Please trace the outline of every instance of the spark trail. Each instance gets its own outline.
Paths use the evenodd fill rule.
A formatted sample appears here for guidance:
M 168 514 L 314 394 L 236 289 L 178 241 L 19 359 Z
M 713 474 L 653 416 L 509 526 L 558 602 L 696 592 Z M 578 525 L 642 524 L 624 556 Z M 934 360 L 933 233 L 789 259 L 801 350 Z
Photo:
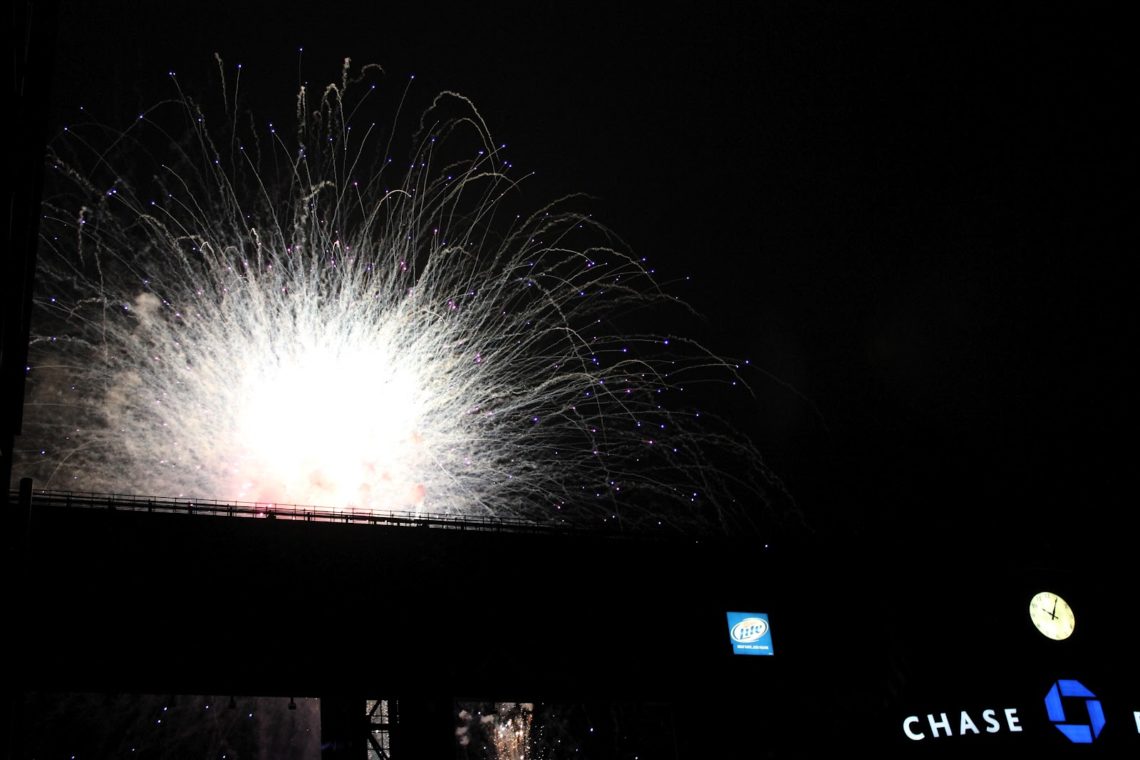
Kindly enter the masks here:
M 746 523 L 785 496 L 746 438 L 683 404 L 686 383 L 735 378 L 735 365 L 675 336 L 622 333 L 622 320 L 676 308 L 677 301 L 659 288 L 644 261 L 629 254 L 570 197 L 527 213 L 517 212 L 523 197 L 503 146 L 495 143 L 476 108 L 456 93 L 441 93 L 423 115 L 402 168 L 387 156 L 391 139 L 359 116 L 375 90 L 368 67 L 353 77 L 347 60 L 342 78 L 315 97 L 301 90 L 295 135 L 246 120 L 236 102 L 227 102 L 222 127 L 212 129 L 202 107 L 181 92 L 117 133 L 90 125 L 66 129 L 49 152 L 35 330 L 30 349 L 29 400 L 18 471 L 51 488 L 431 513 L 493 515 L 594 524 L 717 526 Z

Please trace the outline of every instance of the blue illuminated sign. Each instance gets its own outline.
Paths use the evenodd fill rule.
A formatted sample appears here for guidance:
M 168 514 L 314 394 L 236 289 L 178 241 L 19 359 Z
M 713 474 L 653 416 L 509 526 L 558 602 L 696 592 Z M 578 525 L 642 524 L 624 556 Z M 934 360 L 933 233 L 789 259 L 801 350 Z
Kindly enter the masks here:
M 729 633 L 734 655 L 773 655 L 771 632 L 767 613 L 733 612 L 728 612 L 727 616 Z
M 1078 681 L 1062 679 L 1054 683 L 1045 698 L 1045 704 L 1049 720 L 1073 743 L 1092 743 L 1099 735 L 1105 724 L 1105 719 L 1100 701 L 1096 699 L 1094 694 Z M 1089 723 L 1072 723 L 1067 721 L 1061 697 L 1082 697 L 1089 717 Z
M 1106 724 L 1106 718 L 1100 699 L 1079 681 L 1071 679 L 1059 679 L 1052 684 L 1043 701 L 1049 721 L 1073 744 L 1090 744 L 1097 740 Z M 1018 708 L 1010 707 L 1003 710 L 989 708 L 981 712 L 981 721 L 976 720 L 967 710 L 960 710 L 957 722 L 952 711 L 926 713 L 925 718 L 918 714 L 906 716 L 902 722 L 902 732 L 911 741 L 981 734 L 983 727 L 986 734 L 1000 733 L 1003 729 L 1002 713 L 1006 729 L 1011 733 L 1022 733 Z M 1066 706 L 1071 717 L 1079 721 L 1087 714 L 1088 722 L 1075 722 L 1066 717 Z M 1140 734 L 1140 711 L 1136 711 L 1137 733 Z M 1068 706 L 1063 703 L 1064 699 L 1070 700 Z

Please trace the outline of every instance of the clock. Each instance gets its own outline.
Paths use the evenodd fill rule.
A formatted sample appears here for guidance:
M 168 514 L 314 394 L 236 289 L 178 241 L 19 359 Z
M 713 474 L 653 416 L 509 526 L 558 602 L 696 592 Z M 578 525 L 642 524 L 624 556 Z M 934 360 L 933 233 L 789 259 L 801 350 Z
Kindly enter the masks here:
M 1052 592 L 1040 592 L 1033 597 L 1030 603 L 1029 610 L 1030 618 L 1037 629 L 1045 636 L 1051 639 L 1061 641 L 1072 635 L 1075 627 L 1075 617 L 1072 609 L 1064 599 Z

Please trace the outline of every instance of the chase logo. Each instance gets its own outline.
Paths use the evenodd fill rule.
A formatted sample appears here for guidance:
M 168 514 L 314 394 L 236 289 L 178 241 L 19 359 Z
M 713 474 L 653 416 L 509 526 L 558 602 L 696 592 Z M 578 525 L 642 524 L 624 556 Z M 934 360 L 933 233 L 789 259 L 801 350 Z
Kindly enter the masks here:
M 750 617 L 742 620 L 734 625 L 731 630 L 730 634 L 733 641 L 739 643 L 751 643 L 757 641 L 767 633 L 768 629 L 767 621 L 762 618 L 756 617 Z
M 739 655 L 773 655 L 771 632 L 767 614 L 763 613 L 739 612 L 727 612 L 730 639 L 733 649 L 733 653 Z
M 1094 694 L 1078 681 L 1062 679 L 1055 682 L 1044 699 L 1049 720 L 1073 743 L 1091 743 L 1098 737 L 1106 722 L 1101 704 Z M 1084 698 L 1084 703 L 1089 719 L 1089 723 L 1072 723 L 1067 721 L 1064 707 L 1061 701 L 1063 697 L 1075 697 Z

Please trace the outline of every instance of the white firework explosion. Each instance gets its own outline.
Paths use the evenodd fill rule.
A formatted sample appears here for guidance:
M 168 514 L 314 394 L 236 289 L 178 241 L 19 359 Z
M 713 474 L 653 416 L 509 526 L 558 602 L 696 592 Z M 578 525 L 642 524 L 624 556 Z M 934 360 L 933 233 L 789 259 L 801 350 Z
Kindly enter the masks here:
M 341 79 L 314 99 L 301 90 L 295 138 L 269 127 L 242 129 L 237 103 L 227 103 L 224 129 L 211 131 L 200 106 L 184 95 L 151 110 L 110 140 L 79 126 L 66 129 L 48 154 L 49 188 L 41 230 L 36 332 L 32 338 L 23 454 L 16 470 L 49 488 L 437 514 L 480 515 L 574 522 L 691 526 L 748 523 L 785 496 L 748 441 L 711 417 L 677 404 L 686 382 L 735 379 L 736 366 L 680 338 L 621 332 L 632 312 L 677 304 L 656 285 L 649 269 L 567 198 L 528 214 L 516 214 L 520 185 L 475 107 L 456 93 L 442 92 L 422 117 L 409 162 L 397 170 L 374 126 L 353 129 L 372 90 L 367 67 L 353 80 L 347 60 Z

